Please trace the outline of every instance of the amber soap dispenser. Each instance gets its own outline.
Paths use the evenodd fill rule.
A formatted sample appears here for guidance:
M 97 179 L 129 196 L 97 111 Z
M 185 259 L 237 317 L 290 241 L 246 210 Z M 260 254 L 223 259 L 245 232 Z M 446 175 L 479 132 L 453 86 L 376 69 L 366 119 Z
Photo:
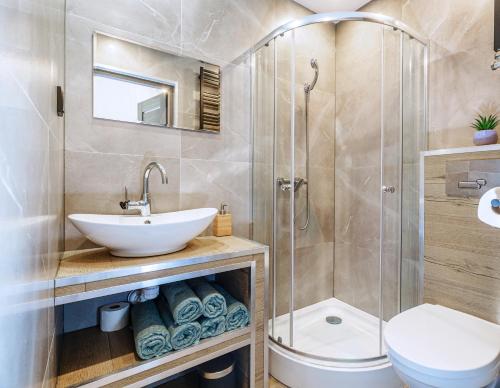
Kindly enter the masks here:
M 214 220 L 213 227 L 213 232 L 215 236 L 219 237 L 232 235 L 232 215 L 227 211 L 228 205 L 225 203 L 221 203 L 219 211 Z

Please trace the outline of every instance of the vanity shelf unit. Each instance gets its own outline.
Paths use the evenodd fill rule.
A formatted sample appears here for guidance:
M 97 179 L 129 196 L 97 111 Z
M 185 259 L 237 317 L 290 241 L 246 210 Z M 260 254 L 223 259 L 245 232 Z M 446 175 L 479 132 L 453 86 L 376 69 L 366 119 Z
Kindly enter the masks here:
M 131 330 L 127 328 L 111 333 L 102 333 L 98 327 L 91 327 L 63 334 L 62 338 L 57 387 L 141 387 L 156 383 L 227 353 L 234 352 L 243 387 L 267 387 L 267 299 L 268 250 L 266 246 L 245 239 L 230 237 L 202 237 L 192 240 L 183 251 L 161 256 L 142 258 L 124 258 L 114 257 L 104 248 L 67 252 L 61 261 L 55 281 L 55 305 L 62 305 L 172 282 L 211 275 L 232 294 L 246 304 L 250 313 L 250 326 L 217 336 L 202 340 L 194 346 L 145 361 L 141 360 L 136 356 Z

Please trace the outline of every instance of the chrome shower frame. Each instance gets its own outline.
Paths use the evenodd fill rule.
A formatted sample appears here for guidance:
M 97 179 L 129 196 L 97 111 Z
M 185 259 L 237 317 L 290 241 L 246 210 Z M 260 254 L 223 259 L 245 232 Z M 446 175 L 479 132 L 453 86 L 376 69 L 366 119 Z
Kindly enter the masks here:
M 254 54 L 264 46 L 269 46 L 270 42 L 290 31 L 292 32 L 292 42 L 294 42 L 294 29 L 320 23 L 331 23 L 335 24 L 348 21 L 373 23 L 389 27 L 402 32 L 421 43 L 424 47 L 424 58 L 423 62 L 424 72 L 424 106 L 425 112 L 423 129 L 426 137 L 428 132 L 428 76 L 429 54 L 429 40 L 406 24 L 394 18 L 379 14 L 367 12 L 357 12 L 340 12 L 313 14 L 288 22 L 274 30 L 248 50 L 238 57 L 234 62 L 238 63 L 243 62 L 245 58 L 251 57 L 251 67 L 255 66 Z M 274 340 L 274 322 L 276 318 L 276 311 L 274 299 L 276 298 L 276 244 L 273 243 L 271 252 L 273 273 L 273 293 L 271 334 L 269 338 L 272 343 L 300 357 L 305 357 L 322 362 L 328 362 L 335 367 L 343 367 L 348 366 L 353 368 L 379 365 L 387 362 L 387 356 L 382 354 L 375 357 L 354 360 L 324 357 L 303 352 L 293 347 L 294 284 L 295 255 L 294 246 L 295 223 L 291 221 L 290 234 L 291 241 L 290 254 L 290 266 L 291 274 L 289 300 L 290 346 Z M 278 192 L 276 183 L 278 178 L 273 166 L 273 219 L 272 240 L 276 241 L 277 232 L 275 221 L 277 217 L 276 205 L 277 201 L 276 197 Z M 419 260 L 419 273 L 422 274 L 423 264 L 423 207 L 420 203 L 419 238 L 420 255 Z M 291 141 L 291 169 L 289 182 L 295 182 L 294 165 L 295 142 Z M 295 122 L 294 118 L 295 100 L 293 92 L 291 98 L 291 126 L 290 131 L 292 137 L 295 133 Z M 294 195 L 295 190 L 290 189 L 290 219 L 294 220 L 295 216 L 294 207 L 295 200 Z M 276 139 L 276 101 L 275 108 L 273 138 Z M 255 134 L 253 114 L 254 97 L 252 94 L 252 129 Z M 276 72 L 276 46 L 274 46 L 274 72 Z M 304 89 L 307 97 L 311 85 L 305 84 Z M 293 76 L 295 68 L 295 64 L 293 60 L 290 68 Z M 419 298 L 422 302 L 422 291 L 419 286 Z M 313 83 L 317 81 L 317 72 Z M 252 75 L 252 83 L 255 81 Z M 423 141 L 427 144 L 427 138 Z M 309 185 L 308 181 L 304 182 Z

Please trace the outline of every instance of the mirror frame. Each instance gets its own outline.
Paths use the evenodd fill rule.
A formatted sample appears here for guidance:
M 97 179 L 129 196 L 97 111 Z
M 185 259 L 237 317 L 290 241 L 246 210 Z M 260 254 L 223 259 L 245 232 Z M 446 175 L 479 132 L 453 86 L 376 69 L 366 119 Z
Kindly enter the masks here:
M 111 119 L 102 117 L 96 117 L 94 107 L 95 92 L 94 87 L 94 77 L 96 72 L 113 74 L 121 77 L 139 80 L 155 85 L 164 85 L 170 87 L 179 88 L 177 81 L 173 81 L 152 77 L 145 76 L 139 73 L 122 69 L 95 63 L 97 43 L 97 36 L 100 35 L 115 39 L 120 40 L 167 54 L 198 61 L 201 65 L 205 63 L 207 64 L 219 66 L 221 77 L 222 75 L 222 66 L 205 61 L 196 57 L 179 55 L 178 53 L 172 52 L 126 38 L 121 37 L 94 29 L 92 36 L 92 69 L 91 73 L 92 95 L 92 119 L 125 123 L 135 125 L 141 125 L 167 129 L 218 134 L 223 130 L 222 125 L 223 120 L 222 103 L 222 87 L 220 87 L 221 104 L 220 111 L 220 130 L 202 128 L 198 129 L 185 127 L 176 126 L 177 122 L 178 104 L 178 93 L 175 94 L 174 103 L 174 126 L 152 124 Z M 201 124 L 201 116 L 200 118 L 200 126 Z

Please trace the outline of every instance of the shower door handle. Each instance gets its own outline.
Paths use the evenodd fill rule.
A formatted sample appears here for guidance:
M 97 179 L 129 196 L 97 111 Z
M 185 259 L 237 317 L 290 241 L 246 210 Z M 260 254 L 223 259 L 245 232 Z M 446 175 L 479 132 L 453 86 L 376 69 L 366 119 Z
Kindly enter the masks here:
M 289 179 L 285 178 L 277 178 L 277 183 L 282 191 L 287 192 L 291 190 L 291 183 Z M 303 178 L 297 177 L 294 182 L 294 191 L 297 192 L 298 190 L 302 185 L 307 184 L 307 180 Z
M 382 186 L 382 191 L 385 193 L 395 193 L 396 190 L 394 186 L 384 186 L 386 185 Z

